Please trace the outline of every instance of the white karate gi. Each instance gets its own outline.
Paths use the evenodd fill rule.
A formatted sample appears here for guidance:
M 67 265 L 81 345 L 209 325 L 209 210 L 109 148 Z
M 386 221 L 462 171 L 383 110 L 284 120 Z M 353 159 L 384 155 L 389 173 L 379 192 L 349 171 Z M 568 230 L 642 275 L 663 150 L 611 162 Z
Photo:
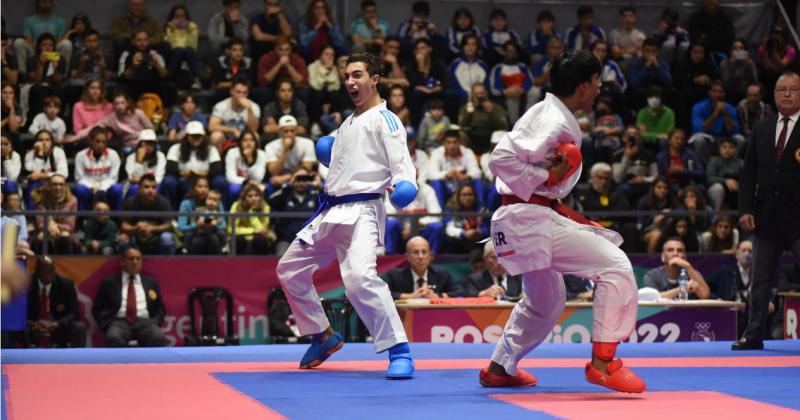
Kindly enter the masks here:
M 383 352 L 396 344 L 408 341 L 387 284 L 378 277 L 376 268 L 377 250 L 383 243 L 386 218 L 382 195 L 380 199 L 338 205 L 323 211 L 299 233 L 279 262 L 277 273 L 295 317 L 299 331 L 304 335 L 320 333 L 330 326 L 312 282 L 312 273 L 337 259 L 339 263 L 347 297 L 374 338 L 376 352 Z M 406 145 L 406 132 L 398 117 L 386 109 L 387 105 L 383 102 L 359 115 L 353 114 L 343 122 L 336 134 L 325 191 L 331 196 L 339 197 L 359 193 L 385 193 L 387 188 L 403 179 L 416 184 L 415 169 Z
M 627 338 L 635 326 L 637 311 L 637 287 L 632 267 L 626 255 L 617 247 L 623 241 L 616 232 L 581 224 L 558 214 L 550 208 L 533 204 L 514 204 L 497 209 L 492 218 L 492 235 L 499 260 L 511 275 L 522 274 L 524 298 L 516 305 L 492 356 L 493 361 L 503 366 L 508 374 L 515 375 L 518 361 L 544 340 L 561 315 L 565 305 L 565 287 L 561 274 L 572 274 L 592 280 L 596 285 L 594 297 L 592 340 L 599 342 L 618 342 Z M 580 169 L 563 182 L 551 187 L 544 186 L 556 149 L 560 143 L 570 142 L 579 147 L 581 143 L 581 131 L 574 116 L 556 96 L 548 93 L 544 100 L 530 108 L 504 137 L 493 151 L 489 166 L 495 175 L 498 193 L 516 196 L 526 201 L 534 194 L 558 200 L 568 195 L 580 177 Z

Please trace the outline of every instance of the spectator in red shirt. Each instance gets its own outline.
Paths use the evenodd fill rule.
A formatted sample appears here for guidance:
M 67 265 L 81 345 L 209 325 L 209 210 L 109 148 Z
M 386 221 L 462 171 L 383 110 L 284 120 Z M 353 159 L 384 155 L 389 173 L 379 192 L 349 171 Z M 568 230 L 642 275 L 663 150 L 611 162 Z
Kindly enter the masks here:
M 259 87 L 271 90 L 275 89 L 275 82 L 284 78 L 290 80 L 296 88 L 301 88 L 302 92 L 302 99 L 305 101 L 307 95 L 308 77 L 308 71 L 304 60 L 300 55 L 292 51 L 291 37 L 282 35 L 277 38 L 274 50 L 262 56 L 259 61 L 256 82 Z M 270 100 L 273 95 L 268 95 Z

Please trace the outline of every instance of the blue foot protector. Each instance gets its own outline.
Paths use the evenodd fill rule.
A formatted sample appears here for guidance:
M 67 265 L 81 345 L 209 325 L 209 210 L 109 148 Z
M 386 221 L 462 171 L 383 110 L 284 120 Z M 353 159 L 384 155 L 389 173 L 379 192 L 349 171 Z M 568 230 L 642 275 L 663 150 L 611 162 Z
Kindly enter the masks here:
M 388 379 L 408 379 L 412 378 L 415 368 L 408 343 L 399 343 L 389 349 L 389 355 L 390 363 L 385 376 Z
M 308 369 L 316 367 L 320 365 L 331 355 L 342 348 L 344 344 L 343 339 L 340 333 L 335 333 L 326 339 L 324 333 L 320 333 L 312 336 L 311 344 L 301 360 L 300 365 L 300 369 Z

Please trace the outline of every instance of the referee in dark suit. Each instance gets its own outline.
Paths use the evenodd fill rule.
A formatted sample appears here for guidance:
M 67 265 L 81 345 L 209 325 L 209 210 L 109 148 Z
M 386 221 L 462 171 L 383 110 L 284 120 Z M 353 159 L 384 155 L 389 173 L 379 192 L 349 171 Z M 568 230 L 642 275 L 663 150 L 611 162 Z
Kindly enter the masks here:
M 763 349 L 763 340 L 767 322 L 769 298 L 780 256 L 785 249 L 791 249 L 796 263 L 800 264 L 800 130 L 797 123 L 800 116 L 800 75 L 787 71 L 777 81 L 774 94 L 778 115 L 759 121 L 754 125 L 748 142 L 739 195 L 740 225 L 745 230 L 755 230 L 753 266 L 750 273 L 752 288 L 749 297 L 749 322 L 742 338 L 731 346 L 733 350 Z

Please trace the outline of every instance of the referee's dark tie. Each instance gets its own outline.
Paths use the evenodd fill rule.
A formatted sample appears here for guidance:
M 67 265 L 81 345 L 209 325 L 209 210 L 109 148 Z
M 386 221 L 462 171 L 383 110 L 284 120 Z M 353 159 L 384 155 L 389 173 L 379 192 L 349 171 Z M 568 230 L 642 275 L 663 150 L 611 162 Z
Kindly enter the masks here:
M 419 277 L 417 281 L 417 289 L 422 288 L 426 281 L 426 280 L 427 279 Z
M 126 318 L 128 322 L 132 324 L 136 322 L 137 316 L 137 306 L 135 290 L 134 283 L 135 278 L 133 276 L 129 276 L 129 282 L 127 290 L 126 311 Z
M 783 121 L 783 125 L 781 131 L 779 135 L 778 142 L 776 148 L 776 156 L 777 160 L 780 160 L 785 147 L 788 128 L 788 123 L 790 119 L 788 117 L 784 117 L 781 121 Z

